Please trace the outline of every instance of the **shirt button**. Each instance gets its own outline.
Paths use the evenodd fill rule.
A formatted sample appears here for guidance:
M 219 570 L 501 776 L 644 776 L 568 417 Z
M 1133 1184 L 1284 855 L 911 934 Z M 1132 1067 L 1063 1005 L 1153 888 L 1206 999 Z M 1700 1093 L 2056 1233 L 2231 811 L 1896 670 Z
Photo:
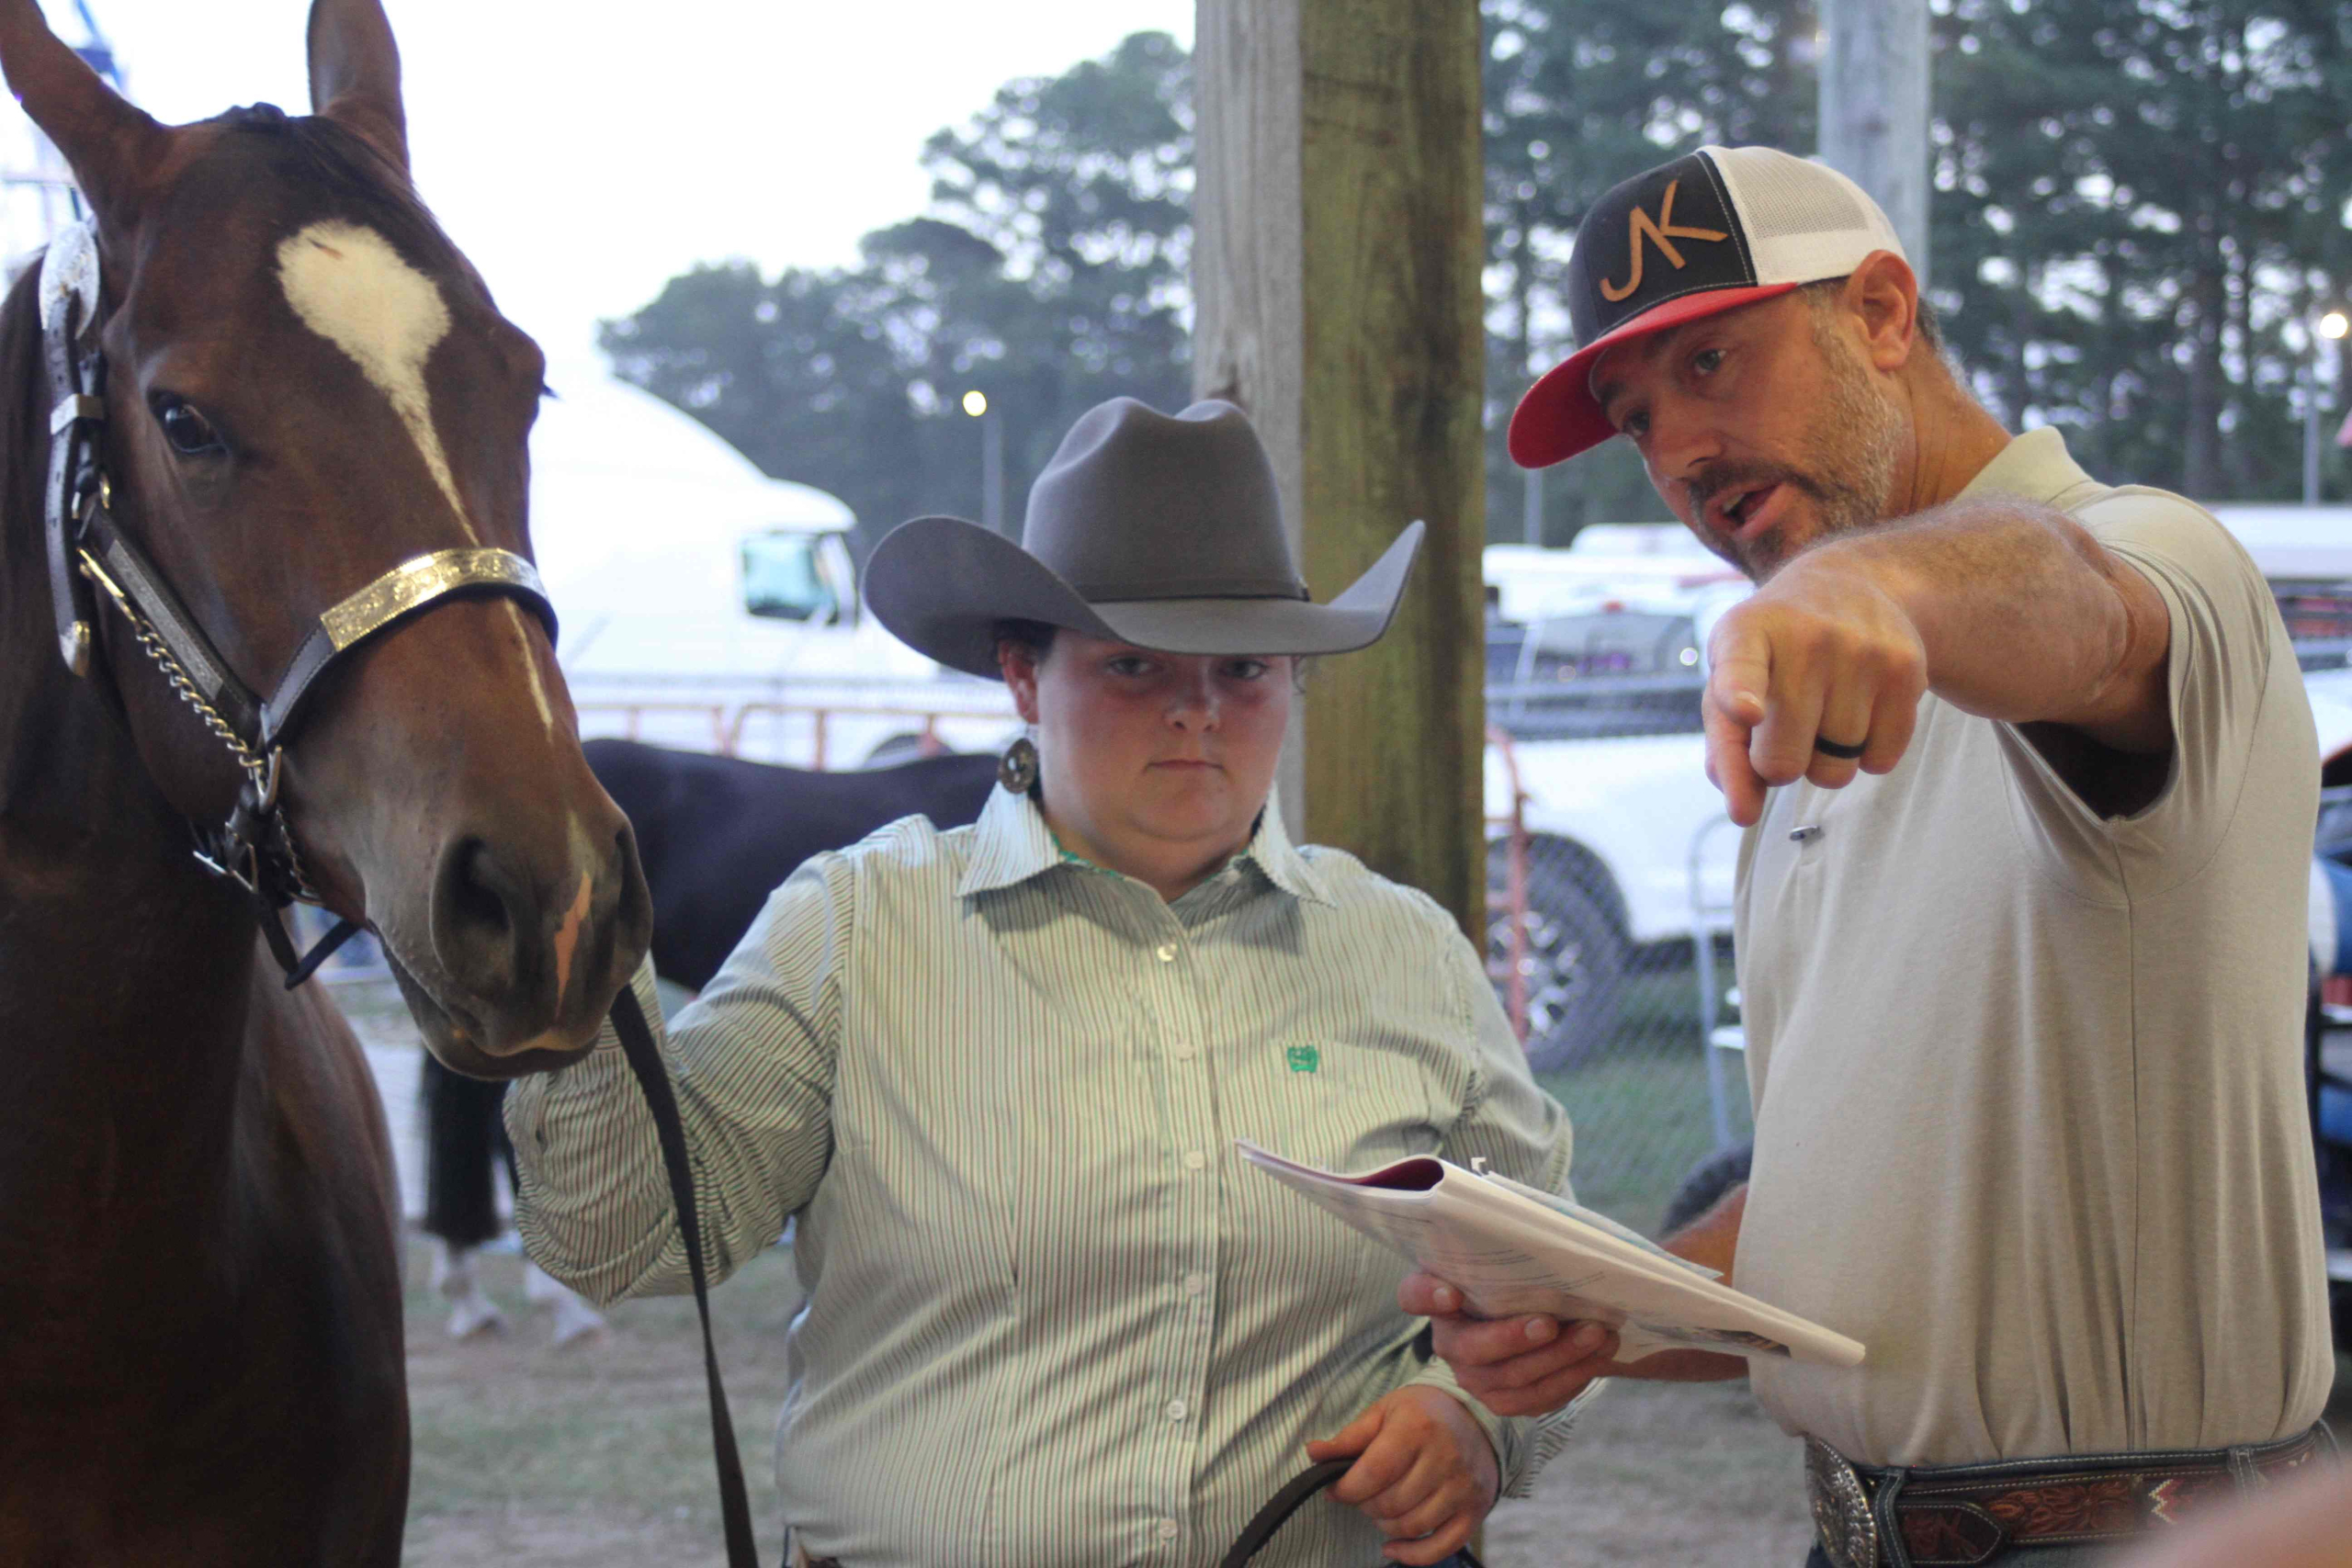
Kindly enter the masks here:
M 1188 1273 L 1182 1279 L 1182 1288 L 1188 1296 L 1198 1296 L 1207 1289 L 1207 1280 L 1204 1274 L 1196 1271 Z
M 1172 963 L 1178 955 L 1178 949 L 1174 943 L 1162 943 L 1156 950 L 1156 956 L 1161 963 Z
M 1198 1171 L 1204 1168 L 1206 1163 L 1206 1156 L 1201 1150 L 1186 1151 L 1183 1156 L 1183 1165 L 1190 1170 Z
M 1165 1407 L 1167 1417 L 1172 1422 L 1182 1422 L 1189 1413 L 1186 1404 L 1182 1399 L 1171 1399 Z
M 1161 1541 L 1171 1541 L 1177 1539 L 1181 1529 L 1173 1519 L 1164 1519 L 1158 1525 L 1155 1533 Z

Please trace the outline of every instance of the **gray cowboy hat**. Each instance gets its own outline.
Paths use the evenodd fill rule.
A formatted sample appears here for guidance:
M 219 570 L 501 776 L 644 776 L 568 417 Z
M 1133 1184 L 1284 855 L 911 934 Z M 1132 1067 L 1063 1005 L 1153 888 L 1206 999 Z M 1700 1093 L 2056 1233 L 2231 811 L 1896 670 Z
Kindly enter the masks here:
M 1392 619 L 1425 528 L 1412 522 L 1366 573 L 1326 605 L 1312 604 L 1285 539 L 1274 475 L 1264 449 L 1242 412 L 1226 401 L 1201 401 L 1170 417 L 1130 398 L 1116 398 L 1091 409 L 1076 423 L 1030 491 L 1021 545 L 965 519 L 925 515 L 902 524 L 881 541 L 867 562 L 864 596 L 871 612 L 899 638 L 950 668 L 989 678 L 1000 675 L 995 631 L 1006 619 L 1034 621 L 1155 651 L 1182 654 L 1310 655 L 1346 652 L 1375 642 Z

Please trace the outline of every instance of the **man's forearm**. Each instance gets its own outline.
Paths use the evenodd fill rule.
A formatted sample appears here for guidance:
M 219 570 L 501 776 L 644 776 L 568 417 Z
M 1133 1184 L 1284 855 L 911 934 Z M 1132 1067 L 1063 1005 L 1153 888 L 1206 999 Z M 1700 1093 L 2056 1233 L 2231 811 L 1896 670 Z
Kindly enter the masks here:
M 1860 574 L 1895 601 L 1916 627 L 1926 654 L 1928 688 L 1963 710 L 2011 723 L 2048 722 L 2081 728 L 2121 750 L 2162 750 L 2170 740 L 2161 681 L 2169 630 L 2162 601 L 2144 579 L 2102 547 L 2081 525 L 2063 513 L 2018 499 L 1958 502 L 1877 529 L 1836 536 L 1796 558 L 1791 573 Z
M 1727 1285 L 1732 1282 L 1733 1265 L 1747 1190 L 1744 1183 L 1730 1190 L 1698 1219 L 1665 1238 L 1661 1245 L 1670 1253 L 1719 1272 Z M 1690 1382 L 1735 1380 L 1748 1375 L 1748 1362 L 1742 1357 L 1699 1350 L 1680 1349 L 1658 1352 L 1632 1363 L 1620 1374 L 1645 1381 Z
M 1744 1213 L 1747 1185 L 1743 1182 L 1727 1190 L 1711 1207 L 1689 1224 L 1664 1238 L 1660 1245 L 1670 1253 L 1719 1272 L 1724 1283 L 1731 1285 L 1739 1231 Z

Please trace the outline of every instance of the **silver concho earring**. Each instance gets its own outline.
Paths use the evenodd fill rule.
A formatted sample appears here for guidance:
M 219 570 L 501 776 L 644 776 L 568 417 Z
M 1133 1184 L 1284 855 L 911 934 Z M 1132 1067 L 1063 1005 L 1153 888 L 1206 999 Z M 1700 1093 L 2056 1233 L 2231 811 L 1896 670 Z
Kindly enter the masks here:
M 1000 784 L 1007 791 L 1017 795 L 1030 793 L 1034 788 L 1038 779 L 1038 753 L 1033 741 L 1025 736 L 1013 740 L 1001 759 L 997 775 Z

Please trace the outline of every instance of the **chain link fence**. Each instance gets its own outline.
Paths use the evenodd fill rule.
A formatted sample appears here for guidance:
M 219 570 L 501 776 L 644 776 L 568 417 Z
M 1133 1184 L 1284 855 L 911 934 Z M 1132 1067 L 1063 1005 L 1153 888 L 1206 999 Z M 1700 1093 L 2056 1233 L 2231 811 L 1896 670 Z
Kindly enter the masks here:
M 1752 1134 L 1733 985 L 1726 864 L 1737 835 L 1712 804 L 1694 813 L 1688 787 L 1645 801 L 1645 769 L 1702 780 L 1694 633 L 1690 616 L 1611 609 L 1528 626 L 1497 620 L 1488 629 L 1489 798 L 1488 963 L 1500 998 L 1521 1033 L 1538 1081 L 1569 1111 L 1577 1131 L 1573 1179 L 1580 1200 L 1645 1231 L 1658 1231 L 1679 1188 L 1713 1158 L 1744 1150 Z M 1569 780 L 1580 795 L 1620 795 L 1580 810 L 1546 799 L 1547 781 Z

